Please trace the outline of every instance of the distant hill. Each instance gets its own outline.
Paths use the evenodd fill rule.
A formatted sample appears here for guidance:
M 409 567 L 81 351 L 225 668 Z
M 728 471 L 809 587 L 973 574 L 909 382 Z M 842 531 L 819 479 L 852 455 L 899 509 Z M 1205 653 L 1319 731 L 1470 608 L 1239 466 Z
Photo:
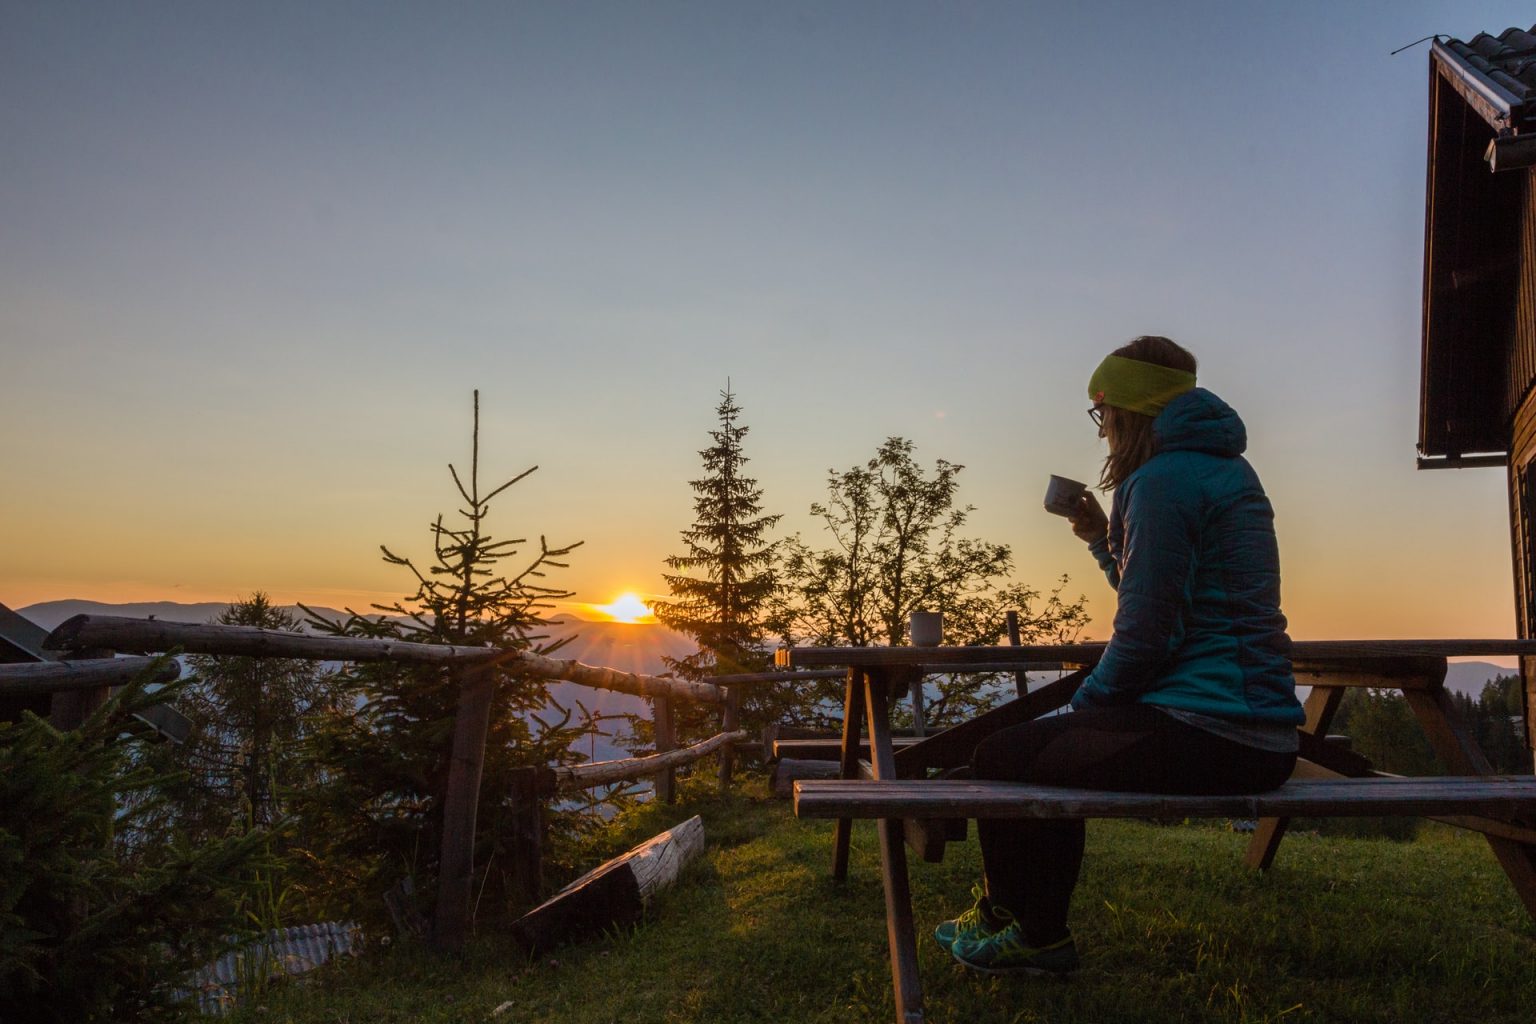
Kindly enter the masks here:
M 1486 683 L 1497 677 L 1518 674 L 1518 668 L 1501 666 L 1493 663 L 1477 661 L 1473 662 L 1452 663 L 1448 667 L 1446 682 L 1447 688 L 1453 691 L 1466 694 L 1475 700 L 1479 697 Z
M 116 604 L 72 599 L 37 603 L 18 609 L 19 613 L 38 625 L 51 631 L 68 619 L 80 614 L 109 615 L 139 618 L 155 618 L 163 621 L 201 624 L 209 622 L 226 611 L 230 604 L 217 602 L 183 603 L 165 601 Z M 335 609 L 316 607 L 316 611 L 329 618 L 346 618 L 345 613 Z M 302 620 L 306 615 L 297 605 L 288 605 L 281 608 Z

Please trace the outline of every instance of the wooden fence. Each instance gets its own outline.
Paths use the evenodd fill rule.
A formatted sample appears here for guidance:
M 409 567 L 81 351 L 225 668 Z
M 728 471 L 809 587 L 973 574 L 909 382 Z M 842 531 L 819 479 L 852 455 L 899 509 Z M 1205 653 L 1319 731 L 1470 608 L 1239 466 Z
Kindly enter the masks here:
M 0 695 L 52 695 L 51 720 L 60 729 L 77 728 L 110 693 L 156 662 L 145 654 L 172 652 L 193 654 L 443 666 L 458 677 L 459 694 L 444 807 L 439 889 L 432 929 L 432 942 L 443 949 L 460 948 L 468 932 L 472 905 L 473 840 L 497 668 L 538 679 L 559 680 L 652 698 L 656 715 L 656 754 L 552 769 L 527 768 L 514 783 L 514 816 L 522 823 L 513 844 L 519 855 L 514 874 L 529 901 L 538 899 L 542 842 L 541 805 L 554 794 L 656 776 L 657 797 L 671 800 L 674 770 L 718 752 L 721 756 L 720 785 L 730 785 L 732 747 L 748 737 L 739 727 L 738 686 L 748 683 L 802 677 L 802 672 L 723 677 L 709 684 L 626 672 L 520 651 L 314 635 L 241 626 L 191 624 L 111 616 L 76 616 L 52 631 L 44 646 L 66 654 L 61 661 L 0 665 Z M 678 748 L 671 711 L 677 701 L 720 706 L 722 731 L 701 742 Z M 167 682 L 180 676 L 178 665 L 163 665 L 155 681 Z
M 0 696 L 51 694 L 51 721 L 60 729 L 76 728 L 107 699 L 110 689 L 124 684 L 157 661 L 143 654 L 174 653 L 441 666 L 457 676 L 459 691 L 444 809 L 438 892 L 430 939 L 441 949 L 459 949 L 467 935 L 471 918 L 474 833 L 497 668 L 538 679 L 559 680 L 651 698 L 654 705 L 655 755 L 568 766 L 522 769 L 513 782 L 513 873 L 522 897 L 532 902 L 541 897 L 542 805 L 555 794 L 653 777 L 658 800 L 674 799 L 674 770 L 719 752 L 719 782 L 723 790 L 732 781 L 733 749 L 748 737 L 738 724 L 741 687 L 762 683 L 844 677 L 842 669 L 726 675 L 704 683 L 627 672 L 515 650 L 315 635 L 243 626 L 183 623 L 112 616 L 79 615 L 50 633 L 43 646 L 65 654 L 61 661 L 0 665 Z M 691 746 L 679 747 L 673 716 L 677 701 L 720 707 L 721 732 Z M 922 734 L 921 682 L 913 682 L 914 723 Z M 180 676 L 175 663 L 162 666 L 156 681 L 167 682 Z M 1013 672 L 1019 665 L 995 666 Z

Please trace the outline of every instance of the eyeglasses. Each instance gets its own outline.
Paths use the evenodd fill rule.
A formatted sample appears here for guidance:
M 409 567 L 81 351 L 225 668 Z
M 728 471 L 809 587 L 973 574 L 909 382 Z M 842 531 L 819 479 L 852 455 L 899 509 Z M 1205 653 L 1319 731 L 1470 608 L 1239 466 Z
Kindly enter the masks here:
M 1105 419 L 1105 408 L 1102 404 L 1097 404 L 1087 410 L 1088 414 L 1098 429 L 1103 430 Z

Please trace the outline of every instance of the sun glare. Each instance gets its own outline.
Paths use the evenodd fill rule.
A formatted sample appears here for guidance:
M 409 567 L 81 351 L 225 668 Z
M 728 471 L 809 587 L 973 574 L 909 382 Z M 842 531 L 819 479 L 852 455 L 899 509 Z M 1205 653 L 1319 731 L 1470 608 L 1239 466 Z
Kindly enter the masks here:
M 653 611 L 635 593 L 625 593 L 609 604 L 591 606 L 596 610 L 608 616 L 615 621 L 623 623 L 638 623 L 655 621 Z

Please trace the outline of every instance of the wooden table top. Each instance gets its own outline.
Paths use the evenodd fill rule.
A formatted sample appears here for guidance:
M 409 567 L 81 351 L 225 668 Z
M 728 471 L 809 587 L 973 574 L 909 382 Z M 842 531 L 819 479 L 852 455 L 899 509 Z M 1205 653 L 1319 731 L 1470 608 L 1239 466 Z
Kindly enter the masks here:
M 967 668 L 984 664 L 1025 667 L 1026 663 L 1057 662 L 1072 664 L 1092 664 L 1098 661 L 1107 645 L 1102 642 L 1052 645 L 899 647 L 782 647 L 775 653 L 778 668 L 806 668 L 836 666 L 879 667 L 915 666 Z M 1391 639 L 1365 640 L 1293 641 L 1291 655 L 1295 662 L 1375 662 L 1397 659 L 1536 655 L 1536 640 L 1504 639 Z

